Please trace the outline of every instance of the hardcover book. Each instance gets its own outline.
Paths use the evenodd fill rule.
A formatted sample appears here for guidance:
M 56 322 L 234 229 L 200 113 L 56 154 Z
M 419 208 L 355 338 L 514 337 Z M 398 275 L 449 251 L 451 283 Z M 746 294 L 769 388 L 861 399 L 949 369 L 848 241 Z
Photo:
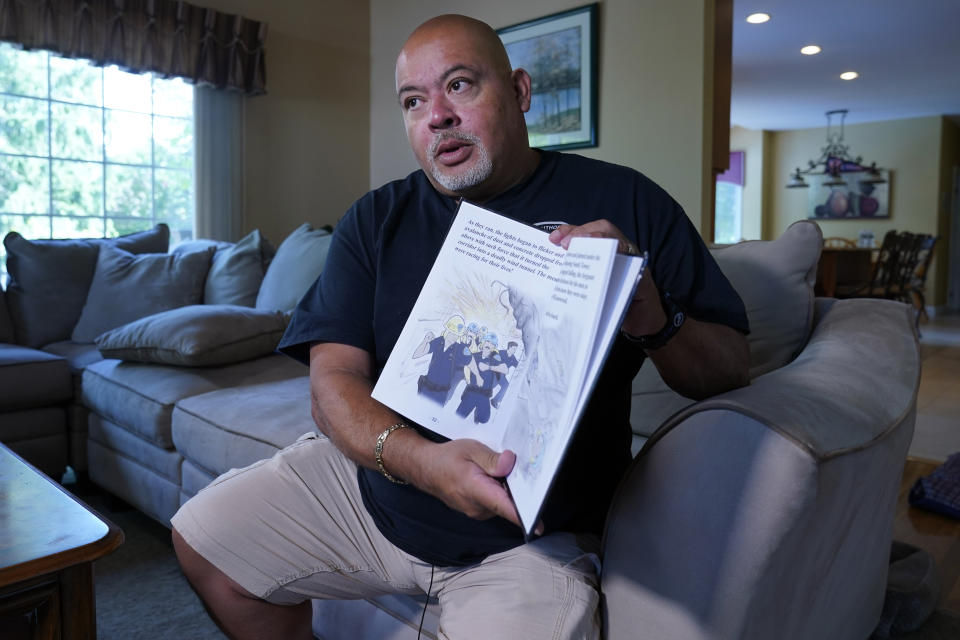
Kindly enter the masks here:
M 498 451 L 510 449 L 518 458 L 506 481 L 527 535 L 534 529 L 543 503 L 614 340 L 644 268 L 647 258 L 617 254 L 618 241 L 610 238 L 572 238 L 568 251 L 549 242 L 547 232 L 469 203 L 463 202 L 398 340 L 371 395 L 406 418 L 450 439 L 473 438 Z

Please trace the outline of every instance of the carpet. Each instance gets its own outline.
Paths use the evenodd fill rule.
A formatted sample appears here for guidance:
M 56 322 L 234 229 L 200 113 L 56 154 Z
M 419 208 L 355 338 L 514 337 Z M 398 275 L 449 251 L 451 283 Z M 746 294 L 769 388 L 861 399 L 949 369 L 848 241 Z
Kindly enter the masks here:
M 80 495 L 81 499 L 124 530 L 125 541 L 116 551 L 96 561 L 94 567 L 98 640 L 174 639 L 181 640 L 222 640 L 226 638 L 213 623 L 181 572 L 174 553 L 168 529 L 133 508 L 110 509 L 110 505 L 115 503 L 94 492 Z
M 919 630 L 905 634 L 892 637 L 898 640 L 955 640 L 960 639 L 960 614 L 940 610 L 936 610 Z

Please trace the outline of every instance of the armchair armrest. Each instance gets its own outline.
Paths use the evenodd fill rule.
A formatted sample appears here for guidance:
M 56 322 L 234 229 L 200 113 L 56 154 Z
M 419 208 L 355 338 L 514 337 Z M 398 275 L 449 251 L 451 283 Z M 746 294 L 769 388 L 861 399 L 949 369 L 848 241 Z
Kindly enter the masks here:
M 655 432 L 624 477 L 609 513 L 604 540 L 604 629 L 607 639 L 634 637 L 639 628 L 651 637 L 690 638 L 834 638 L 869 637 L 882 609 L 893 514 L 903 463 L 913 431 L 921 362 L 908 306 L 885 300 L 856 299 L 820 305 L 823 312 L 806 347 L 792 363 L 755 379 L 751 385 L 692 405 L 670 418 Z

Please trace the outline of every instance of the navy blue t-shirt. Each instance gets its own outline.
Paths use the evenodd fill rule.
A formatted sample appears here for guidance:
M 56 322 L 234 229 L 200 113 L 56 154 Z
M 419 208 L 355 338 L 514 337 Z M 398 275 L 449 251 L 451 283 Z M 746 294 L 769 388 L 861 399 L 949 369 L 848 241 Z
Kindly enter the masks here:
M 336 342 L 364 349 L 374 355 L 379 374 L 396 342 L 456 214 L 458 201 L 435 191 L 422 170 L 370 192 L 357 201 L 336 226 L 324 271 L 296 308 L 279 350 L 307 364 L 310 346 L 317 342 Z M 643 251 L 649 251 L 652 276 L 661 292 L 668 292 L 694 319 L 726 324 L 746 334 L 748 327 L 744 305 L 715 262 L 682 209 L 665 191 L 635 170 L 570 154 L 541 152 L 541 162 L 527 181 L 484 203 L 484 207 L 526 223 L 552 229 L 559 223 L 581 224 L 603 218 L 610 220 Z M 629 420 L 632 381 L 644 359 L 643 351 L 618 338 L 603 369 L 541 514 L 546 531 L 600 532 L 614 491 L 630 460 L 631 431 Z M 524 542 L 521 528 L 498 517 L 480 522 L 451 509 L 437 499 L 409 485 L 392 484 L 377 472 L 360 466 L 358 480 L 364 503 L 383 535 L 401 549 L 429 563 L 446 566 L 470 564 Z M 419 433 L 438 442 L 446 439 L 416 424 Z

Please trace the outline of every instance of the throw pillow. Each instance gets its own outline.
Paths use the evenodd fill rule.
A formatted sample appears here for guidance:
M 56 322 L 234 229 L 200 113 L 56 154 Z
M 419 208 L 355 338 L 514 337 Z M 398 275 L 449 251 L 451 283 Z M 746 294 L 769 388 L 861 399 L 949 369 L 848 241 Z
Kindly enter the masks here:
M 258 310 L 238 305 L 190 305 L 148 316 L 106 332 L 97 338 L 96 343 L 103 357 L 151 363 L 187 366 L 216 366 L 247 360 L 273 353 L 285 329 L 289 317 L 282 312 Z
M 204 284 L 214 249 L 184 254 L 146 254 L 136 255 L 108 246 L 102 246 L 85 305 L 71 336 L 72 341 L 91 344 L 97 336 L 106 331 L 152 314 L 201 302 Z
M 163 223 L 150 230 L 110 239 L 28 240 L 16 232 L 9 232 L 3 240 L 7 253 L 7 268 L 10 278 L 7 290 L 7 302 L 16 340 L 20 344 L 35 348 L 54 342 L 68 340 L 84 306 L 96 266 L 99 246 L 112 246 L 135 254 L 167 252 L 169 240 L 169 228 Z
M 812 330 L 814 313 L 814 294 L 813 290 L 822 241 L 821 229 L 814 222 L 804 220 L 792 224 L 778 239 L 771 241 L 748 241 L 711 250 L 719 266 L 743 300 L 747 313 L 751 331 L 747 338 L 750 350 L 749 372 L 751 379 L 787 364 L 803 349 Z M 647 360 L 633 382 L 633 400 L 631 410 L 631 424 L 635 433 L 648 436 L 669 416 L 692 403 L 669 388 L 659 375 L 653 363 Z
M 170 248 L 170 253 L 175 254 L 182 254 L 205 250 L 212 247 L 216 250 L 232 247 L 233 243 L 225 241 L 220 241 L 209 239 L 196 239 L 182 242 Z
M 204 304 L 229 304 L 253 307 L 256 303 L 257 298 L 267 267 L 272 249 L 259 230 L 255 230 L 231 246 L 218 249 L 214 255 L 204 292 Z
M 327 230 L 313 229 L 309 223 L 304 223 L 290 234 L 279 246 L 265 274 L 256 299 L 255 308 L 286 311 L 293 309 L 321 273 L 327 257 L 332 236 Z
M 814 288 L 817 266 L 823 241 L 820 227 L 812 221 L 803 220 L 793 224 L 775 241 L 749 241 L 713 250 L 712 252 L 723 272 L 740 295 L 746 308 L 751 330 L 748 340 L 750 348 L 750 377 L 754 378 L 789 363 L 802 349 L 808 339 L 813 326 L 814 308 Z

